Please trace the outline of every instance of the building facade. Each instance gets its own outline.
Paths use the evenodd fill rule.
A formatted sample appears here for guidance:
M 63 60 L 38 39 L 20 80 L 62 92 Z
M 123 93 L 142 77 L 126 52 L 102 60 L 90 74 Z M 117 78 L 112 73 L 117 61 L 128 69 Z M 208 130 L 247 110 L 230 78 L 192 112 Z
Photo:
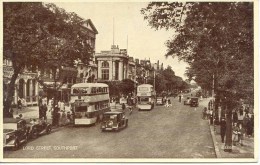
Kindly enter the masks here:
M 120 81 L 129 78 L 129 57 L 126 49 L 119 49 L 118 45 L 112 45 L 110 51 L 101 51 L 100 53 L 96 53 L 95 55 L 95 59 L 98 67 L 98 74 L 97 81 Z M 133 66 L 133 63 L 130 63 L 131 67 Z

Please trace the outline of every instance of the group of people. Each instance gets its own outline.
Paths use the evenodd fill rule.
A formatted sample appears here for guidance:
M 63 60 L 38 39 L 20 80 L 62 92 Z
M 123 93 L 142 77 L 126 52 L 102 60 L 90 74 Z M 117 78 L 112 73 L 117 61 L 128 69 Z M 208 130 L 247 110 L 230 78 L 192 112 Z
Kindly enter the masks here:
M 163 100 L 164 102 L 164 106 L 167 107 L 171 107 L 172 105 L 171 100 L 169 98 L 165 97 Z
M 68 122 L 68 116 L 70 116 L 70 113 L 65 114 L 65 103 L 59 100 L 59 101 L 55 103 L 54 100 L 54 98 L 50 99 L 49 98 L 48 105 L 47 104 L 47 98 L 40 98 L 39 101 L 39 117 L 40 119 L 43 118 L 46 120 L 47 120 L 47 112 L 51 113 L 52 119 L 52 125 L 55 126 L 59 126 L 66 125 Z
M 131 105 L 128 106 L 129 112 L 130 116 L 131 115 L 133 111 L 133 109 Z M 122 111 L 125 112 L 126 108 L 126 106 L 124 102 L 122 105 Z
M 249 106 L 245 106 L 243 105 L 233 111 L 231 120 L 232 124 L 232 141 L 233 145 L 239 145 L 243 146 L 243 141 L 244 137 L 249 137 L 253 136 L 254 124 L 254 117 L 252 109 L 251 112 Z M 226 142 L 225 141 L 226 131 L 227 126 L 226 125 L 226 116 L 224 111 L 225 110 L 221 111 L 221 107 L 218 107 L 218 113 L 216 113 L 214 118 L 213 109 L 213 104 L 215 104 L 211 101 L 208 108 L 206 106 L 203 110 L 203 119 L 208 119 L 210 124 L 211 124 L 212 126 L 213 122 L 220 125 L 220 134 L 222 143 Z M 220 121 L 218 118 L 220 115 Z

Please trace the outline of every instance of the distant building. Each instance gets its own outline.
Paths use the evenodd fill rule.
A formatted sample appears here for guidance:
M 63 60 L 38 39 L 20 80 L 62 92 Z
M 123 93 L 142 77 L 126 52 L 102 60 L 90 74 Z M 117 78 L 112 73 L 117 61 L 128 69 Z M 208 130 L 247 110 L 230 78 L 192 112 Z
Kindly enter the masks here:
M 98 77 L 97 81 L 120 81 L 124 79 L 127 79 L 129 75 L 128 76 L 129 62 L 129 57 L 126 49 L 119 49 L 118 45 L 112 45 L 110 51 L 101 51 L 100 53 L 96 53 L 95 55 L 95 59 L 98 65 Z

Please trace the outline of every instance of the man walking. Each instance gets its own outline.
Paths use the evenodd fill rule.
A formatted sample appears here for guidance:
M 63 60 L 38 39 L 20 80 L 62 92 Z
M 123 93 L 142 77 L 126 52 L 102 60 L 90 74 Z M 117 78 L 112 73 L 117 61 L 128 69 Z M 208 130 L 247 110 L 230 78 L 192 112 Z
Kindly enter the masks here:
M 220 128 L 221 140 L 223 144 L 224 142 L 224 140 L 226 132 L 226 121 L 224 117 L 222 117 L 220 123 Z

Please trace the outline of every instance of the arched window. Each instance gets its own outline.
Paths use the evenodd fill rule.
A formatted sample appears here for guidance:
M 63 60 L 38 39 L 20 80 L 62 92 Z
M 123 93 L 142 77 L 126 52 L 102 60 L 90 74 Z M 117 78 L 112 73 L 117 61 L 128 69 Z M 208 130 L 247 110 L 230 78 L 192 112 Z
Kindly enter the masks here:
M 107 61 L 103 61 L 105 62 L 102 62 L 102 68 L 109 68 L 109 63 Z

